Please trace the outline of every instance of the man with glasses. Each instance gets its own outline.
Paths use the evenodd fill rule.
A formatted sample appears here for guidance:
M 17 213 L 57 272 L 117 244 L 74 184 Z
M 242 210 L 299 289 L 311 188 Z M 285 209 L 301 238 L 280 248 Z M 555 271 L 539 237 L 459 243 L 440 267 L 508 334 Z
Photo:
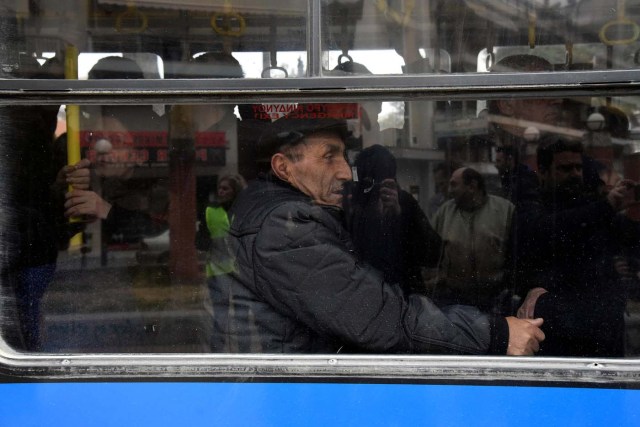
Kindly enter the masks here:
M 588 190 L 584 183 L 582 143 L 555 136 L 550 136 L 542 139 L 537 151 L 537 160 L 541 185 L 541 196 L 539 200 L 528 203 L 519 211 L 523 218 L 518 241 L 519 258 L 527 270 L 523 277 L 530 290 L 517 315 L 522 318 L 544 317 L 547 340 L 541 347 L 541 354 L 550 355 L 606 357 L 624 356 L 624 313 L 626 297 L 619 283 L 614 264 L 615 257 L 638 246 L 638 225 L 618 213 L 635 202 L 633 196 L 634 182 L 622 179 L 604 196 Z
M 543 319 L 528 320 L 485 315 L 474 307 L 458 306 L 439 308 L 424 296 L 404 294 L 399 286 L 383 282 L 382 274 L 360 260 L 342 223 L 342 201 L 345 184 L 352 179 L 352 172 L 345 158 L 346 122 L 335 119 L 311 119 L 294 114 L 273 123 L 258 143 L 270 165 L 270 172 L 241 193 L 231 209 L 230 248 L 236 256 L 236 269 L 230 275 L 233 306 L 229 313 L 250 313 L 240 318 L 230 318 L 229 339 L 238 349 L 251 347 L 252 351 L 267 353 L 335 353 L 339 352 L 452 353 L 532 355 L 544 338 L 539 328 Z

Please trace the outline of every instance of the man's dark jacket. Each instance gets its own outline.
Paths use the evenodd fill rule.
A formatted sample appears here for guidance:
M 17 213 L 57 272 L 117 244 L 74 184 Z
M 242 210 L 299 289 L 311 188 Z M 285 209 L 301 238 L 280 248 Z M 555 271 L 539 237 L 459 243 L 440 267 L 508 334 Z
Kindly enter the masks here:
M 540 355 L 620 357 L 624 355 L 624 312 L 626 300 L 625 291 L 614 268 L 614 258 L 638 245 L 638 225 L 615 212 L 606 200 L 589 196 L 567 199 L 546 191 L 537 201 L 530 201 L 520 208 L 518 262 L 521 269 L 519 284 L 526 287 L 520 293 L 524 296 L 527 290 L 536 287 L 545 288 L 548 292 L 538 298 L 534 315 L 545 319 L 542 328 L 547 338 L 541 345 Z
M 538 197 L 538 175 L 523 163 L 517 163 L 513 171 L 508 172 L 500 176 L 502 188 L 502 196 L 511 201 L 517 207 L 529 200 L 534 199 Z
M 399 286 L 384 283 L 381 274 L 355 257 L 350 238 L 342 226 L 340 209 L 315 205 L 309 197 L 285 183 L 259 180 L 242 192 L 229 213 L 233 219 L 230 230 L 229 244 L 236 258 L 236 272 L 231 274 L 231 301 L 214 301 L 214 306 L 232 304 L 234 316 L 229 322 L 228 338 L 239 343 L 237 347 L 265 353 L 335 353 L 344 348 L 363 352 L 440 353 L 506 354 L 508 327 L 505 318 L 492 318 L 471 307 L 457 306 L 440 309 L 423 296 L 404 295 Z

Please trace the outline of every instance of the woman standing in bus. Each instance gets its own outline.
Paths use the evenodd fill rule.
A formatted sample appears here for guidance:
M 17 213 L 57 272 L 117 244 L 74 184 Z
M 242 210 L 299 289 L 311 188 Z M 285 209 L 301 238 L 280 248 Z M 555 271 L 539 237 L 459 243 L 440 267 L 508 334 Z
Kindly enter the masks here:
M 201 223 L 199 231 L 198 248 L 208 252 L 207 261 L 205 268 L 209 293 L 213 307 L 213 335 L 211 341 L 211 351 L 216 352 L 230 352 L 230 344 L 227 340 L 230 325 L 229 318 L 229 312 L 233 305 L 230 297 L 228 275 L 235 270 L 235 258 L 228 248 L 227 239 L 230 223 L 228 212 L 239 193 L 248 185 L 242 176 L 235 174 L 221 176 L 217 186 L 217 198 L 205 209 L 206 230 Z

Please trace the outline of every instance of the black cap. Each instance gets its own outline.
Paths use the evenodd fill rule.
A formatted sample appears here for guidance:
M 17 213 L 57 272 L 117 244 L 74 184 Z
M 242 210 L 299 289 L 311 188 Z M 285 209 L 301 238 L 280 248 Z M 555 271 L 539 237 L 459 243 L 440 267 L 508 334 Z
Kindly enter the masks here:
M 290 114 L 289 116 L 285 116 L 267 125 L 260 138 L 258 144 L 258 149 L 260 157 L 270 157 L 278 151 L 283 145 L 295 145 L 303 141 L 304 138 L 310 135 L 327 132 L 336 134 L 346 143 L 351 133 L 348 129 L 346 120 L 334 118 L 301 118 L 295 114 Z

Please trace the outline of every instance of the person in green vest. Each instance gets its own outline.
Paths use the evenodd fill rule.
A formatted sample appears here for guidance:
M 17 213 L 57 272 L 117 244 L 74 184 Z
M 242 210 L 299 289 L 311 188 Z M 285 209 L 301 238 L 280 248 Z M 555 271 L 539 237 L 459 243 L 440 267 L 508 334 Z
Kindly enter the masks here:
M 211 204 L 205 209 L 205 218 L 207 230 L 211 241 L 209 248 L 210 256 L 206 265 L 206 277 L 210 278 L 214 276 L 230 273 L 233 269 L 233 260 L 226 251 L 226 246 L 223 241 L 228 232 L 230 222 L 227 213 L 237 195 L 241 191 L 247 186 L 246 182 L 242 176 L 236 174 L 223 176 L 218 182 L 215 202 Z
M 213 337 L 211 342 L 212 352 L 230 352 L 230 344 L 223 339 L 228 335 L 229 327 L 233 327 L 229 322 L 229 312 L 234 307 L 230 297 L 229 283 L 226 276 L 234 270 L 235 260 L 227 245 L 227 237 L 231 219 L 228 215 L 229 210 L 238 194 L 247 186 L 245 179 L 241 176 L 236 174 L 222 176 L 218 181 L 215 201 L 206 208 L 205 213 L 206 226 L 210 240 L 209 248 L 205 270 L 210 297 L 218 309 L 213 314 Z

